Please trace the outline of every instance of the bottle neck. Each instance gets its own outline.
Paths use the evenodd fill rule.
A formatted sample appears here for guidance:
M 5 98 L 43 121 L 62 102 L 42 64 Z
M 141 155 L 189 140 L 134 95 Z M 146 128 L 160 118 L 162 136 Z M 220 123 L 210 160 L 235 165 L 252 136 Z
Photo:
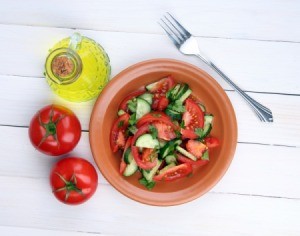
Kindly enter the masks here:
M 78 54 L 73 50 L 69 48 L 60 48 L 51 52 L 48 57 L 46 61 L 46 73 L 49 78 L 55 83 L 62 85 L 65 85 L 70 84 L 76 81 L 80 75 L 82 71 L 82 63 L 80 58 Z

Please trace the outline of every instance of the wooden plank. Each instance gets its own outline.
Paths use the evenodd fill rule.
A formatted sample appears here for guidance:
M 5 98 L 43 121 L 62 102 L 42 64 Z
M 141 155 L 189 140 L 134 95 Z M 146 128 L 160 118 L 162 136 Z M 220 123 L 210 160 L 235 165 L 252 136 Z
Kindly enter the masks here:
M 48 2 L 43 2 L 35 0 L 23 1 L 22 0 L 16 1 L 2 0 L 0 8 L 0 23 L 33 25 L 57 27 L 78 28 L 111 31 L 142 32 L 151 33 L 162 33 L 162 31 L 156 23 L 166 11 L 172 12 L 193 33 L 200 36 L 250 39 L 271 40 L 300 41 L 300 33 L 297 29 L 297 24 L 300 20 L 300 5 L 299 1 L 284 1 L 280 0 L 274 1 L 240 1 L 236 0 L 224 3 L 222 0 L 210 1 L 190 1 L 184 4 L 179 0 L 164 0 L 166 1 L 154 0 L 150 1 L 144 0 L 126 2 L 121 0 L 102 1 L 96 0 L 88 0 L 83 3 L 79 0 L 59 0 Z
M 300 199 L 300 187 L 298 181 L 300 178 L 300 172 L 298 172 L 300 148 L 293 148 L 278 146 L 247 144 L 238 144 L 235 157 L 230 168 L 224 177 L 212 190 L 214 192 L 225 193 L 248 194 L 292 198 L 296 198 Z M 0 158 L 1 162 L 0 169 L 0 176 L 14 176 L 20 178 L 25 178 L 42 179 L 47 180 L 51 167 L 57 159 L 42 154 L 37 151 L 31 146 L 26 128 L 0 127 L 0 133 L 5 134 L 0 136 L 1 149 L 0 150 Z M 78 146 L 68 156 L 79 156 L 85 158 L 95 165 L 90 149 L 88 138 L 88 133 L 84 132 Z M 98 170 L 100 187 L 104 184 L 108 184 Z
M 295 94 L 299 94 L 300 88 L 300 81 L 297 76 L 300 72 L 300 67 L 297 65 L 300 60 L 300 44 L 294 43 L 252 41 L 221 39 L 202 38 L 198 38 L 201 47 L 208 56 L 244 90 L 251 91 Z M 2 35 L 0 39 L 0 74 L 5 75 L 15 75 L 37 77 L 43 77 L 45 59 L 49 48 L 60 39 L 69 36 L 73 31 L 69 29 L 3 25 L 0 25 L 0 30 Z M 144 60 L 156 58 L 173 58 L 191 63 L 205 70 L 209 73 L 226 89 L 232 89 L 221 78 L 197 58 L 183 55 L 174 47 L 169 39 L 164 35 L 138 34 L 132 33 L 91 31 L 87 30 L 81 30 L 80 32 L 85 35 L 94 39 L 103 45 L 110 57 L 112 68 L 112 76 L 117 75 L 120 71 L 133 64 Z
M 273 112 L 275 122 L 271 124 L 269 123 L 261 123 L 252 111 L 239 95 L 231 91 L 226 92 L 230 98 L 235 109 L 238 122 L 239 135 L 238 140 L 241 142 L 248 142 L 283 145 L 296 146 L 300 146 L 300 96 L 268 94 L 250 93 L 251 96 L 270 108 Z M 26 78 L 14 76 L 0 76 L 0 87 L 2 90 L 0 94 L 0 98 L 2 102 L 2 108 L 0 111 L 0 125 L 5 125 L 28 126 L 32 117 L 38 109 L 46 105 L 55 102 L 66 106 L 73 110 L 78 116 L 81 122 L 83 130 L 87 130 L 94 101 L 83 103 L 73 103 L 65 101 L 53 95 L 43 78 Z
M 91 199 L 84 204 L 76 207 L 72 207 L 59 203 L 52 195 L 47 180 L 12 177 L 0 177 L 0 183 L 2 190 L 0 197 L 0 219 L 1 225 L 22 227 L 41 228 L 55 230 L 79 231 L 118 235 L 140 235 L 141 231 L 145 235 L 169 235 L 194 235 L 215 235 L 298 235 L 300 231 L 299 225 L 300 209 L 300 201 L 296 200 L 234 195 L 209 193 L 197 200 L 183 205 L 165 208 L 148 206 L 133 201 L 123 196 L 108 185 L 102 185 Z M 181 222 L 173 224 L 169 227 L 170 222 Z
M 88 236 L 99 235 L 99 233 L 87 232 L 76 232 L 72 231 L 56 230 L 46 229 L 28 228 L 15 226 L 15 227 L 0 226 L 0 231 L 2 235 L 17 236 L 25 235 L 36 236 L 41 236 L 39 235 L 48 236 L 53 236 L 54 233 L 57 236 Z M 103 235 L 105 234 L 100 234 Z

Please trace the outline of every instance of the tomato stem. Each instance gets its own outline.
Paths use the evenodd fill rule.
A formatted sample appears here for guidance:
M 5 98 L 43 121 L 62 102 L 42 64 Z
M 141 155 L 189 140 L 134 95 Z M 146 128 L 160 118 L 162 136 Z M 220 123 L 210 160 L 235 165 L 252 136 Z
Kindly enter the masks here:
M 54 173 L 59 176 L 60 179 L 64 182 L 65 186 L 60 188 L 54 189 L 53 192 L 67 191 L 66 192 L 65 199 L 65 203 L 68 199 L 71 191 L 74 191 L 78 193 L 84 197 L 85 197 L 85 195 L 82 191 L 82 189 L 78 188 L 77 185 L 77 181 L 75 173 L 74 173 L 68 182 L 62 175 L 57 172 Z
M 59 142 L 57 138 L 57 131 L 56 126 L 58 123 L 60 121 L 66 116 L 62 115 L 55 121 L 53 121 L 54 111 L 53 107 L 52 105 L 50 112 L 49 121 L 48 123 L 44 123 L 41 118 L 40 112 L 39 111 L 38 117 L 39 123 L 46 131 L 46 133 L 41 140 L 38 146 L 40 146 L 49 136 L 53 136 L 53 137 L 58 144 L 59 146 Z

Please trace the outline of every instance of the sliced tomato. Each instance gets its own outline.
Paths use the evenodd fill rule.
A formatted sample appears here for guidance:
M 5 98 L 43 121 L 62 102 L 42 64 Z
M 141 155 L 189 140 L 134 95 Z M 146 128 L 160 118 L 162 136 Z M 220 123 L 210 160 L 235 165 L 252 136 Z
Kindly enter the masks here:
M 185 163 L 173 167 L 158 175 L 153 177 L 153 180 L 156 181 L 163 181 L 161 180 L 168 181 L 173 181 L 184 177 L 188 175 L 192 172 L 192 167 L 190 164 L 186 163 Z
M 126 154 L 127 149 L 131 147 L 131 143 L 132 143 L 133 136 L 131 136 L 127 139 L 124 149 L 123 154 L 121 159 L 120 168 L 120 174 L 124 174 L 122 173 L 124 172 L 127 165 L 126 164 L 124 158 L 125 152 Z
M 171 75 L 158 81 L 154 87 L 149 90 L 151 93 L 164 94 L 170 89 L 174 87 L 175 86 L 175 82 L 172 76 Z
M 112 127 L 110 135 L 110 142 L 111 148 L 113 152 L 117 152 L 119 149 L 123 149 L 125 146 L 126 139 L 125 138 L 125 130 L 127 129 L 130 116 L 128 113 L 126 113 L 116 119 Z
M 161 96 L 159 99 L 157 109 L 159 111 L 164 111 L 167 107 L 169 104 L 169 100 L 165 97 L 167 96 Z
M 207 150 L 207 146 L 201 142 L 199 141 L 193 140 L 189 140 L 186 145 L 186 147 L 188 151 L 189 152 L 199 159 L 201 158 L 203 153 Z
M 172 126 L 166 124 L 166 123 L 158 121 L 154 122 L 153 123 L 158 132 L 158 138 L 168 141 L 173 139 L 176 138 L 176 135 Z
M 181 163 L 187 163 L 193 166 L 198 167 L 206 165 L 209 161 L 208 160 L 204 160 L 200 159 L 196 161 L 194 161 L 178 153 L 177 154 L 177 160 Z
M 195 134 L 195 129 L 199 128 L 203 128 L 204 122 L 204 114 L 200 107 L 198 106 L 196 102 L 189 98 L 188 98 L 185 103 L 185 107 L 186 111 L 184 113 L 182 118 L 184 122 L 184 129 L 180 130 L 184 138 L 194 139 L 198 137 L 196 133 Z
M 220 143 L 218 139 L 214 137 L 208 137 L 204 139 L 205 143 L 206 144 L 208 148 L 212 148 L 216 147 L 220 145 Z
M 155 159 L 156 159 L 158 155 L 157 154 L 156 150 L 154 149 L 148 148 L 144 148 L 142 155 L 142 161 L 145 162 L 151 162 Z
M 126 164 L 124 160 L 124 158 L 122 158 L 121 161 L 119 171 L 122 176 L 125 170 L 127 165 Z
M 119 106 L 119 110 L 124 110 L 122 111 L 128 112 L 128 104 L 127 106 L 128 101 L 133 99 L 134 98 L 143 94 L 144 92 L 145 94 L 145 88 L 142 88 L 138 90 L 129 94 L 129 95 L 125 97 Z
M 139 128 L 145 124 L 150 123 L 156 122 L 157 121 L 162 122 L 170 126 L 175 130 L 179 130 L 179 127 L 173 123 L 171 119 L 165 113 L 161 112 L 152 112 L 143 116 L 137 123 L 137 127 Z
M 131 145 L 131 150 L 134 158 L 138 166 L 142 169 L 148 170 L 153 168 L 157 163 L 157 158 L 156 158 L 152 161 L 153 160 L 147 161 L 142 159 L 142 155 L 139 152 L 139 148 L 135 146 L 134 146 L 136 141 L 138 137 L 148 132 L 149 132 L 149 124 L 147 123 L 145 124 L 139 128 L 133 137 Z
M 167 91 L 174 87 L 175 86 L 175 82 L 172 76 L 167 76 L 169 77 L 164 78 L 157 82 L 155 86 L 149 90 L 150 92 L 154 94 L 153 98 L 152 109 L 154 110 L 163 111 L 167 107 L 169 102 L 166 96 Z

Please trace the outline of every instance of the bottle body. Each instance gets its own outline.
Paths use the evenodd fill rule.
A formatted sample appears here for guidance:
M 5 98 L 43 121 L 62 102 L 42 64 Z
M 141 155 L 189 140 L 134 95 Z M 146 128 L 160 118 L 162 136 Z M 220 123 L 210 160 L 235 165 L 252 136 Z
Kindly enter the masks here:
M 53 92 L 59 96 L 67 100 L 77 102 L 81 102 L 89 100 L 97 96 L 109 80 L 111 70 L 108 56 L 102 47 L 93 40 L 82 36 L 76 51 L 69 47 L 71 38 L 66 38 L 55 44 L 51 50 L 46 62 L 46 78 L 49 85 Z

